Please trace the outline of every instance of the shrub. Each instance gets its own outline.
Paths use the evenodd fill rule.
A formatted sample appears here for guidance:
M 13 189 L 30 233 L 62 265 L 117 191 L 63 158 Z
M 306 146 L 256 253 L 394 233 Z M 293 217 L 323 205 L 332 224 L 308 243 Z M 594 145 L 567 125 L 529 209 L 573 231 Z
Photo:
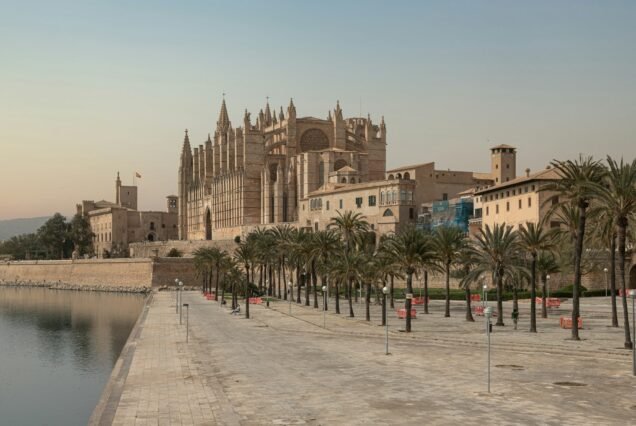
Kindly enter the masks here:
M 175 248 L 171 248 L 169 252 L 167 253 L 167 257 L 179 258 L 183 256 L 183 253 L 179 250 Z

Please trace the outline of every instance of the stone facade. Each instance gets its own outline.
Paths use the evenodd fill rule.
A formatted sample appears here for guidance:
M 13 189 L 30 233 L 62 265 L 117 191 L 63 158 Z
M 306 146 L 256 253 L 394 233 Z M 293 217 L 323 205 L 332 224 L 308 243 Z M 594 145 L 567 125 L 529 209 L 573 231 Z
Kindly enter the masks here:
M 311 193 L 325 187 L 329 184 L 354 185 L 371 181 L 383 180 L 386 168 L 386 127 L 383 119 L 377 126 L 369 118 L 345 118 L 338 103 L 325 120 L 312 117 L 297 117 L 295 104 L 291 100 L 285 114 L 282 108 L 278 114 L 270 109 L 269 103 L 259 112 L 256 122 L 252 125 L 250 113 L 245 112 L 242 126 L 233 129 L 223 100 L 213 139 L 209 134 L 206 141 L 192 148 L 187 130 L 184 139 L 178 176 L 179 180 L 179 238 L 183 240 L 216 240 L 231 239 L 257 226 L 284 223 L 295 225 L 305 222 L 300 209 L 307 201 Z
M 177 217 L 177 196 L 167 196 L 167 211 L 137 211 L 137 186 L 123 186 L 118 173 L 116 181 L 116 203 L 105 201 L 85 201 L 77 205 L 77 213 L 87 216 L 94 234 L 93 241 L 94 253 L 99 257 L 122 256 L 127 254 L 129 243 L 143 241 L 164 241 L 178 238 Z

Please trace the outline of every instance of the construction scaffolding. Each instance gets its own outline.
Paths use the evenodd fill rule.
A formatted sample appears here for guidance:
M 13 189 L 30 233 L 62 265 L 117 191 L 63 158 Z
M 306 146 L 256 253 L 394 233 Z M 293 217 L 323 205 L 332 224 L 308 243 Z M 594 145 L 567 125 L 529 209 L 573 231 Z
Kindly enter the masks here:
M 422 205 L 422 213 L 418 215 L 417 226 L 422 229 L 432 230 L 440 226 L 455 226 L 468 233 L 468 221 L 473 215 L 473 202 L 471 198 L 459 198 L 457 199 L 438 201 Z

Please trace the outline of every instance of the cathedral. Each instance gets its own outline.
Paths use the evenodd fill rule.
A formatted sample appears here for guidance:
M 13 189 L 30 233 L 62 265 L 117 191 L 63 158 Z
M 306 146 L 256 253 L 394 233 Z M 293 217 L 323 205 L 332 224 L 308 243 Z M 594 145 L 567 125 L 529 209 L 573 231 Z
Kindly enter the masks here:
M 296 107 L 291 99 L 286 111 L 271 110 L 269 103 L 261 110 L 253 124 L 249 111 L 245 111 L 242 126 L 233 127 L 223 98 L 215 132 L 199 144 L 191 144 L 187 129 L 183 143 L 178 174 L 178 230 L 180 240 L 228 240 L 244 234 L 257 227 L 283 223 L 299 226 L 305 226 L 306 206 L 310 193 L 343 187 L 354 188 L 369 182 L 385 180 L 386 168 L 386 128 L 383 117 L 379 125 L 373 123 L 369 117 L 345 118 L 339 104 L 323 119 L 311 117 L 297 117 Z

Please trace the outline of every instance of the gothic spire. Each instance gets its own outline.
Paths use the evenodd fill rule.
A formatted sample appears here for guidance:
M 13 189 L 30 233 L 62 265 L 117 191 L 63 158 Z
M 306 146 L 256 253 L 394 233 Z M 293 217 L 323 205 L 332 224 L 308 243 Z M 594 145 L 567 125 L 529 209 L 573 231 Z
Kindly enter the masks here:
M 188 134 L 188 130 L 186 128 L 185 133 L 185 135 L 182 148 L 182 155 L 181 153 L 182 158 L 191 156 L 191 152 L 192 153 Z
M 285 118 L 282 106 L 280 107 L 279 120 L 280 121 L 282 122 Z
M 272 117 L 269 103 L 268 100 L 266 104 L 265 115 L 265 121 L 266 125 L 270 125 L 272 122 Z
M 293 98 L 290 98 L 290 102 L 287 110 L 288 112 L 288 117 L 291 118 L 295 118 L 296 114 L 296 110 L 295 106 L 293 102 Z
M 220 112 L 218 121 L 217 122 L 217 129 L 225 131 L 229 128 L 230 124 L 229 118 L 226 106 L 225 99 L 223 99 Z

